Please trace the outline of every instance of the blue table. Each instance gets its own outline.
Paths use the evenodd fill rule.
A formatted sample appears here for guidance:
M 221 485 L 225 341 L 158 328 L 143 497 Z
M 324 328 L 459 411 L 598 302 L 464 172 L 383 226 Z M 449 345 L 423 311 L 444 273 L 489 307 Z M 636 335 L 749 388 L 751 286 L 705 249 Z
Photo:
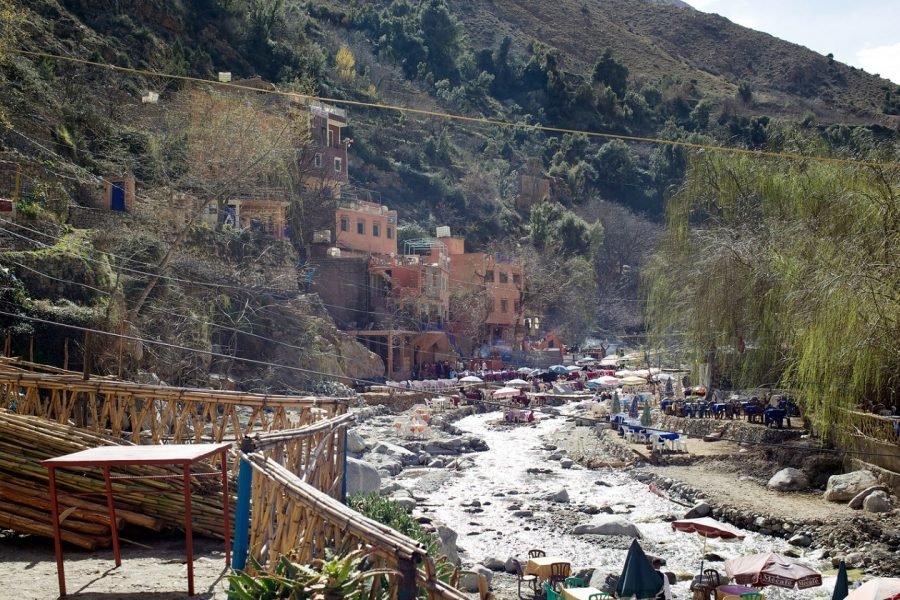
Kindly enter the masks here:
M 783 421 L 786 415 L 786 410 L 779 408 L 767 408 L 764 412 L 764 423 L 766 426 L 775 425 L 780 429 L 783 425 Z

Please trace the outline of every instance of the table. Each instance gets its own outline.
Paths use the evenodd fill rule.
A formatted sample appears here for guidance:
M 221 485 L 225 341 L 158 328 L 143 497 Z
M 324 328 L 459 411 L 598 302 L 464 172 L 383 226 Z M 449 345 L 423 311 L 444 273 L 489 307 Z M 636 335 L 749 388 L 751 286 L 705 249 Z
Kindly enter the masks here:
M 720 600 L 727 595 L 733 595 L 740 596 L 741 594 L 752 593 L 758 593 L 760 589 L 738 585 L 721 585 L 716 588 L 716 599 Z
M 224 527 L 226 565 L 230 563 L 229 502 L 227 476 L 226 454 L 233 444 L 229 442 L 213 444 L 181 444 L 126 446 L 103 446 L 41 461 L 48 470 L 52 519 L 60 596 L 66 596 L 66 590 L 55 471 L 58 468 L 99 467 L 103 469 L 111 531 L 112 543 L 116 567 L 121 566 L 119 543 L 110 473 L 110 468 L 116 466 L 139 465 L 181 465 L 184 491 L 186 548 L 188 577 L 188 595 L 194 595 L 190 468 L 192 464 L 216 454 L 220 454 L 223 489 Z
M 534 575 L 543 580 L 549 579 L 551 574 L 551 565 L 555 563 L 561 563 L 570 564 L 569 560 L 565 558 L 557 556 L 547 556 L 528 559 L 524 571 L 525 575 Z
M 562 596 L 563 600 L 588 600 L 591 595 L 598 594 L 603 594 L 602 590 L 594 587 L 585 587 L 581 588 L 562 588 Z

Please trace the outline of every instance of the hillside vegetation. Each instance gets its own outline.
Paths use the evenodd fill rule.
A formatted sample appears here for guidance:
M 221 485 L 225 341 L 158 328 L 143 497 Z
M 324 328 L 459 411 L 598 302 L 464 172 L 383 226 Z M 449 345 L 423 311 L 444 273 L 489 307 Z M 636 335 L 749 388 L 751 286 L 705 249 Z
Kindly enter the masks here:
M 887 155 L 896 143 L 900 92 L 892 83 L 794 45 L 676 3 L 609 0 L 538 2 L 523 0 L 334 1 L 330 0 L 105 0 L 30 0 L 16 4 L 17 14 L 3 37 L 8 50 L 0 64 L 0 104 L 7 123 L 2 132 L 3 161 L 27 169 L 29 184 L 19 212 L 58 237 L 70 233 L 68 208 L 91 204 L 98 193 L 96 177 L 132 172 L 149 199 L 201 191 L 220 203 L 231 179 L 197 184 L 188 147 L 201 145 L 202 135 L 188 127 L 184 95 L 207 87 L 154 73 L 213 80 L 219 71 L 230 71 L 235 79 L 258 76 L 280 89 L 325 98 L 337 105 L 350 100 L 350 182 L 401 212 L 401 239 L 424 235 L 440 224 L 467 238 L 468 247 L 516 254 L 527 264 L 525 305 L 575 342 L 587 334 L 610 335 L 644 331 L 640 273 L 661 232 L 666 200 L 683 184 L 691 153 L 681 147 L 583 134 L 589 132 L 851 158 Z M 257 181 L 290 186 L 295 249 L 284 249 L 282 267 L 290 262 L 333 203 L 295 184 L 301 176 L 286 164 L 252 173 Z M 142 263 L 169 274 L 184 261 L 165 259 L 173 239 L 198 253 L 206 232 L 179 229 L 181 222 L 160 217 L 156 225 L 140 225 L 147 241 L 135 249 Z M 111 327 L 144 296 L 164 307 L 171 285 L 150 293 L 146 276 L 109 283 L 120 309 L 91 312 L 90 323 L 105 319 Z M 258 312 L 238 309 L 248 298 L 233 296 L 223 303 L 206 293 L 206 321 L 235 320 L 252 325 Z M 521 175 L 547 179 L 550 192 L 546 198 L 519 198 Z M 206 326 L 194 324 L 189 334 L 172 331 L 169 339 L 191 338 L 205 347 L 220 344 Z M 282 120 L 291 118 L 279 100 L 260 97 L 257 109 Z M 15 51 L 46 53 L 143 71 L 130 73 Z M 127 237 L 92 237 L 95 248 L 120 252 L 128 248 Z M 269 252 L 252 241 L 217 238 L 208 248 L 239 246 Z M 507 126 L 450 119 L 447 114 L 503 121 Z M 6 167 L 4 194 L 11 194 L 14 167 Z M 141 95 L 158 92 L 159 105 L 141 105 Z M 179 300 L 188 308 L 199 297 L 189 294 Z M 434 113 L 430 116 L 402 111 L 402 106 Z M 307 328 L 302 339 L 324 339 Z M 228 281 L 240 282 L 240 272 L 232 271 Z

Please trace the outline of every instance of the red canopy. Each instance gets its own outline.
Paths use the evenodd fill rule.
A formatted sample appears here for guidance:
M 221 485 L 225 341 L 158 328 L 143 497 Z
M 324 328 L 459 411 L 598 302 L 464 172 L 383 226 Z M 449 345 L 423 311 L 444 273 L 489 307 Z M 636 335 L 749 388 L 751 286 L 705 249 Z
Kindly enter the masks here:
M 671 523 L 672 528 L 678 531 L 690 533 L 696 533 L 705 538 L 709 538 L 730 540 L 732 539 L 743 540 L 745 536 L 743 532 L 727 524 L 719 522 L 709 517 L 677 520 Z
M 773 552 L 764 553 L 735 558 L 726 560 L 725 565 L 726 573 L 735 580 L 736 584 L 760 587 L 771 585 L 791 589 L 796 586 L 799 590 L 823 585 L 821 574 L 810 568 L 792 559 Z

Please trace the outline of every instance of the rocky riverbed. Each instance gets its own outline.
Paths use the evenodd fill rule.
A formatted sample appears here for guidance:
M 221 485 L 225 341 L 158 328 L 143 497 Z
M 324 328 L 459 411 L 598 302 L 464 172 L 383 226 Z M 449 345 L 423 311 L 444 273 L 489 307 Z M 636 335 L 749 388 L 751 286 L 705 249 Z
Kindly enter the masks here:
M 647 555 L 662 557 L 678 581 L 673 587 L 676 597 L 687 598 L 690 577 L 697 572 L 703 551 L 703 538 L 672 531 L 669 521 L 684 517 L 690 507 L 745 528 L 746 540 L 734 544 L 713 540 L 706 545 L 706 564 L 724 571 L 724 558 L 771 550 L 796 557 L 823 572 L 824 586 L 803 592 L 766 588 L 767 599 L 829 598 L 835 575 L 832 562 L 842 558 L 872 574 L 898 575 L 893 558 L 900 542 L 897 509 L 879 514 L 862 513 L 821 499 L 821 492 L 785 493 L 766 490 L 766 480 L 778 466 L 735 444 L 722 443 L 720 452 L 698 447 L 692 464 L 655 466 L 643 462 L 610 432 L 576 424 L 577 408 L 569 405 L 547 411 L 536 423 L 509 426 L 501 421 L 500 414 L 471 406 L 434 415 L 430 435 L 421 441 L 399 438 L 392 427 L 397 415 L 383 407 L 363 408 L 349 446 L 358 462 L 351 466 L 352 484 L 373 487 L 401 502 L 441 535 L 447 554 L 465 569 L 484 571 L 497 598 L 516 598 L 516 578 L 508 572 L 512 557 L 523 557 L 532 547 L 571 559 L 573 570 L 602 588 L 607 575 L 619 573 L 632 537 L 638 537 Z M 660 493 L 650 493 L 651 483 Z

